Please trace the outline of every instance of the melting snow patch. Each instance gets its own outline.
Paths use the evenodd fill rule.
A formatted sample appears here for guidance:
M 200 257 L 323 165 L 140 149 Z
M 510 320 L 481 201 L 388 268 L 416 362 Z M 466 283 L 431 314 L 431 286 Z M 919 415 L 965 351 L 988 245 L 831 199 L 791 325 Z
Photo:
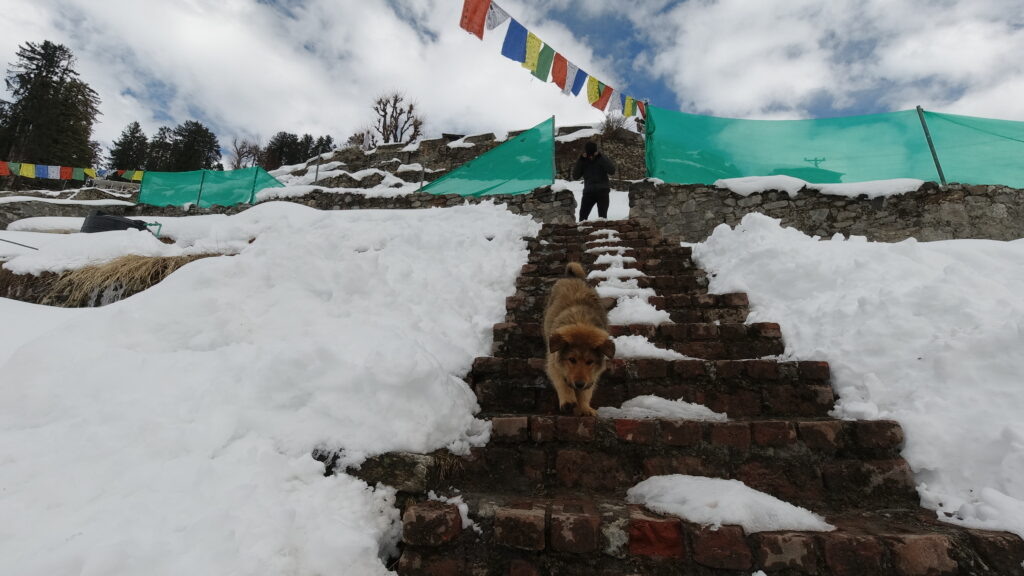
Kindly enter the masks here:
M 621 408 L 605 407 L 598 409 L 599 416 L 606 418 L 625 418 L 634 419 L 657 418 L 720 422 L 729 421 L 726 413 L 717 413 L 703 405 L 686 402 L 679 400 L 671 400 L 651 395 L 646 395 L 631 399 L 623 403 Z
M 747 534 L 768 531 L 830 531 L 836 529 L 820 516 L 804 508 L 793 505 L 767 494 L 750 488 L 740 481 L 681 475 L 654 476 L 629 489 L 626 496 L 629 502 L 642 505 L 658 513 L 675 515 L 688 521 L 716 528 L 726 525 L 740 525 Z
M 609 312 L 608 316 L 610 323 L 619 325 L 636 324 L 661 324 L 672 323 L 669 312 L 658 309 L 647 301 L 644 296 L 619 296 L 616 306 Z
M 628 335 L 624 336 L 618 336 L 613 339 L 616 345 L 616 358 L 649 358 L 671 360 L 682 360 L 691 358 L 673 350 L 663 349 L 656 346 L 645 337 L 640 335 Z

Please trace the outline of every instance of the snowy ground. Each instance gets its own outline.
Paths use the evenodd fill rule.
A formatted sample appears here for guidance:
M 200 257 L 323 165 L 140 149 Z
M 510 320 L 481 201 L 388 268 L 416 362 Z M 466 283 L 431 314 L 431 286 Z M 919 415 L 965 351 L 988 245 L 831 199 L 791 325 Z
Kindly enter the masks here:
M 372 488 L 348 476 L 323 477 L 323 466 L 309 456 L 313 446 L 339 447 L 350 461 L 389 450 L 427 451 L 447 446 L 459 450 L 488 439 L 489 427 L 473 417 L 477 401 L 460 377 L 489 348 L 492 325 L 504 316 L 504 298 L 513 292 L 515 276 L 527 257 L 522 236 L 536 234 L 537 224 L 489 204 L 441 210 L 320 212 L 291 203 L 268 203 L 231 217 L 180 222 L 181 232 L 242 246 L 237 255 L 195 261 L 147 292 L 101 309 L 57 310 L 0 299 L 0 519 L 0 551 L 5 573 L 24 575 L 81 574 L 385 574 L 377 554 L 394 542 L 397 526 L 391 490 Z M 30 256 L 63 265 L 60 248 Z
M 162 245 L 137 232 L 111 233 L 103 239 L 32 232 L 47 229 L 77 230 L 81 220 L 21 221 L 0 236 L 43 248 L 42 255 L 0 242 L 0 259 L 24 270 L 62 269 L 130 253 L 174 254 L 189 250 L 238 255 L 195 261 L 144 294 L 102 309 L 59 310 L 0 299 L 0 518 L 19 519 L 0 523 L 0 559 L 11 574 L 346 573 L 386 573 L 378 557 L 396 538 L 391 492 L 344 476 L 322 478 L 322 466 L 308 457 L 311 445 L 341 447 L 352 461 L 386 450 L 460 449 L 487 438 L 488 429 L 473 417 L 476 401 L 458 377 L 489 348 L 492 324 L 502 319 L 504 301 L 526 256 L 520 237 L 535 232 L 536 224 L 489 204 L 440 210 L 320 212 L 292 204 L 270 202 L 235 216 L 157 218 L 177 246 Z M 694 253 L 711 275 L 713 292 L 747 291 L 752 304 L 751 320 L 780 322 L 790 358 L 829 360 L 842 418 L 896 418 L 906 429 L 906 456 L 917 476 L 922 502 L 951 522 L 1024 533 L 1024 388 L 1021 384 L 1024 336 L 1024 242 L 973 241 L 874 243 L 855 238 L 815 239 L 753 214 L 734 230 L 722 227 Z M 630 278 L 609 277 L 600 293 L 623 298 L 630 316 L 654 316 Z M 699 408 L 647 397 L 623 408 L 631 414 L 703 417 Z M 687 480 L 657 487 L 662 505 L 689 504 Z M 662 355 L 644 342 L 616 341 L 624 355 Z M 613 191 L 610 218 L 627 217 L 626 193 Z M 871 188 L 879 194 L 903 193 L 910 185 L 891 181 Z M 579 183 L 558 183 L 578 195 Z M 767 184 L 746 182 L 751 193 Z

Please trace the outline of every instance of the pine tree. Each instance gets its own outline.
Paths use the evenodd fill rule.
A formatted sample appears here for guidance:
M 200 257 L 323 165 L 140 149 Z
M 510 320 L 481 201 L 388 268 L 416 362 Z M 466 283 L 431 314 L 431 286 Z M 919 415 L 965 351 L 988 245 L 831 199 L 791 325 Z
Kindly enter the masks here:
M 149 142 L 138 121 L 136 121 L 129 124 L 122 132 L 119 138 L 115 140 L 109 154 L 108 169 L 140 170 L 146 167 Z
M 173 143 L 173 134 L 172 129 L 166 126 L 161 126 L 149 142 L 146 164 L 146 170 L 153 171 L 169 171 L 171 168 L 171 163 Z
M 273 170 L 287 164 L 295 164 L 302 161 L 298 159 L 300 142 L 298 135 L 282 131 L 274 135 L 270 140 L 264 150 L 262 165 L 266 170 Z
M 170 171 L 186 171 L 204 169 L 212 169 L 218 166 L 221 156 L 219 143 L 213 132 L 199 121 L 189 120 L 176 127 L 172 133 Z
M 14 100 L 6 104 L 0 129 L 0 156 L 13 160 L 51 165 L 80 166 L 92 166 L 97 159 L 95 148 L 90 140 L 100 101 L 96 92 L 80 79 L 74 68 L 75 58 L 67 47 L 47 41 L 40 44 L 29 42 L 19 47 L 17 54 L 18 60 L 7 70 L 6 85 Z

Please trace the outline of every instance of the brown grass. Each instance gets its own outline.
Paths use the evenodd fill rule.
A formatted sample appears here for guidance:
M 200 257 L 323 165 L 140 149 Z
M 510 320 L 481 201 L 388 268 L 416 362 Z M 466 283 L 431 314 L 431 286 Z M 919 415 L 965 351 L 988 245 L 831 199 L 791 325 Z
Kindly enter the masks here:
M 64 273 L 54 282 L 46 293 L 41 303 L 65 307 L 80 307 L 97 306 L 123 299 L 140 292 L 158 283 L 181 267 L 193 261 L 214 255 L 208 254 L 171 257 L 152 257 L 133 255 L 123 256 L 109 262 L 95 266 L 91 266 Z M 105 294 L 108 301 L 104 302 Z

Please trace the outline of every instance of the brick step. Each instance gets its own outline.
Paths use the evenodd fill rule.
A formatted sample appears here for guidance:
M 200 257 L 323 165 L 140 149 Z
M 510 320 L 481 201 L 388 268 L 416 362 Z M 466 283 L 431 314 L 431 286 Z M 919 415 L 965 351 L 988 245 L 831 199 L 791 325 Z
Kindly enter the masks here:
M 693 323 L 689 324 L 635 325 L 611 325 L 608 332 L 613 336 L 642 335 L 660 347 L 673 350 L 690 357 L 713 360 L 722 359 L 749 359 L 782 354 L 785 349 L 778 323 L 731 324 Z M 495 356 L 512 357 L 543 357 L 545 352 L 541 323 L 503 323 L 494 325 L 492 351 Z
M 1014 534 L 962 528 L 936 521 L 929 512 L 914 508 L 889 509 L 882 512 L 858 510 L 824 516 L 837 530 L 826 532 L 787 531 L 746 534 L 741 526 L 727 525 L 714 529 L 615 499 L 589 497 L 577 492 L 554 498 L 534 498 L 498 493 L 461 492 L 476 530 L 462 529 L 457 505 L 435 501 L 410 501 L 403 511 L 403 552 L 396 571 L 403 576 L 429 576 L 462 574 L 618 576 L 625 574 L 665 575 L 745 575 L 757 570 L 786 575 L 866 575 L 870 574 L 1012 576 L 1024 574 L 1024 542 Z
M 646 276 L 635 278 L 638 288 L 650 288 L 661 294 L 706 294 L 708 283 L 706 273 L 699 269 L 695 269 L 691 272 L 683 272 L 678 274 L 666 276 Z M 516 281 L 516 289 L 525 293 L 542 294 L 546 297 L 550 290 L 552 284 L 560 278 L 560 276 L 519 276 Z M 600 279 L 592 279 L 588 282 L 593 286 L 600 284 Z
M 619 250 L 610 245 L 601 249 L 588 251 L 581 246 L 550 244 L 538 246 L 528 257 L 528 263 L 538 263 L 552 260 L 571 261 L 577 261 L 588 258 L 592 260 L 601 254 L 620 254 Z M 621 255 L 631 257 L 641 261 L 652 259 L 692 259 L 691 247 L 679 246 L 656 246 L 658 247 L 625 248 L 621 251 Z
M 629 260 L 631 256 L 620 262 L 614 262 L 615 267 L 642 271 L 649 276 L 663 275 L 668 276 L 684 273 L 694 273 L 697 269 L 689 258 L 671 258 L 673 257 Z M 609 262 L 596 263 L 599 255 L 585 255 L 575 258 L 546 258 L 542 261 L 527 263 L 521 270 L 520 274 L 525 276 L 564 277 L 566 264 L 572 261 L 580 261 L 588 272 L 596 270 L 607 270 L 613 263 Z
M 552 416 L 503 416 L 492 418 L 492 443 L 472 450 L 449 480 L 459 487 L 515 490 L 538 494 L 574 489 L 595 493 L 623 495 L 628 488 L 654 475 L 681 474 L 741 480 L 751 487 L 799 505 L 830 509 L 842 509 L 870 504 L 883 507 L 916 505 L 917 499 L 911 469 L 899 455 L 903 437 L 900 427 L 894 422 L 841 423 L 833 420 L 741 420 L 726 422 L 702 422 L 662 419 L 639 420 Z
M 594 393 L 591 405 L 596 408 L 607 406 L 618 407 L 627 400 L 640 396 L 651 395 L 701 404 L 735 418 L 825 417 L 834 406 L 835 400 L 827 362 L 782 362 L 775 360 L 723 360 L 719 361 L 640 359 L 613 359 Z M 472 387 L 484 412 L 557 414 L 557 397 L 545 374 L 545 360 L 539 357 L 529 358 L 480 357 L 476 359 L 467 379 Z
M 679 323 L 744 323 L 749 313 L 748 301 L 745 293 L 716 294 L 669 294 L 665 296 L 651 296 L 647 301 L 657 309 L 667 311 L 672 321 Z M 506 298 L 506 322 L 535 322 L 543 316 L 547 296 L 517 291 L 517 295 Z M 602 303 L 608 311 L 616 305 L 616 298 L 602 298 Z

